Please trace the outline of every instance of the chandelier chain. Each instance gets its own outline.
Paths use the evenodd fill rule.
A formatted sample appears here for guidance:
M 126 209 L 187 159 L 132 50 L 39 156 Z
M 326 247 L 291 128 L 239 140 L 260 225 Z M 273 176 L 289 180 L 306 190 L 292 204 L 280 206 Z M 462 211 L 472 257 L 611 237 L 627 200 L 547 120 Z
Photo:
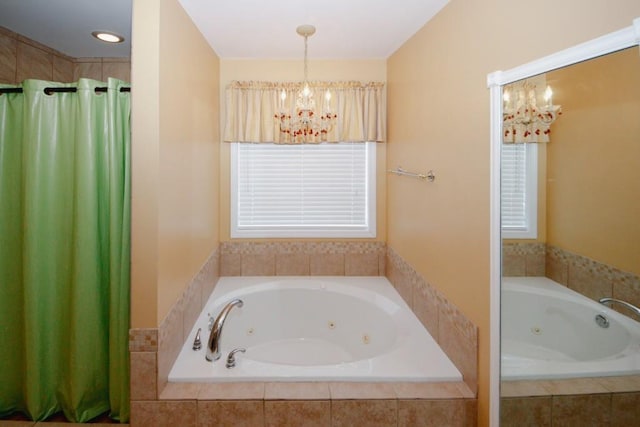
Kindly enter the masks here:
M 304 38 L 305 43 L 304 56 L 304 83 L 308 83 L 308 74 L 307 55 L 307 44 L 308 36 L 305 35 Z

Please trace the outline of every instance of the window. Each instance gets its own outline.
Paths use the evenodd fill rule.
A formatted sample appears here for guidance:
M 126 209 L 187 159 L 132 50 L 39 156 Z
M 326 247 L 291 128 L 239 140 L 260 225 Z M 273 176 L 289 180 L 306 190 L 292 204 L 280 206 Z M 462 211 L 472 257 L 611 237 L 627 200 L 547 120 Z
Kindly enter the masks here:
M 501 213 L 502 237 L 516 239 L 537 238 L 537 144 L 529 143 L 503 144 L 501 152 Z
M 231 154 L 231 237 L 376 237 L 375 209 L 376 149 L 375 142 L 362 143 L 334 143 L 293 145 L 232 143 Z

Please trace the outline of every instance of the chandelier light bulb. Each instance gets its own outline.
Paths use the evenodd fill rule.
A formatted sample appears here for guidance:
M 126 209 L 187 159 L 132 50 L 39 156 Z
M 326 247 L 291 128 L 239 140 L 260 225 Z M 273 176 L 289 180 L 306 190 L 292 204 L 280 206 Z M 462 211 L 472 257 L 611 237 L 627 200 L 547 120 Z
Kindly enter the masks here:
M 505 90 L 503 94 L 503 108 L 506 109 L 510 108 L 510 92 L 507 90 Z
M 552 100 L 553 92 L 550 86 L 547 86 L 547 87 L 544 94 L 544 100 L 546 101 L 547 105 L 552 105 Z

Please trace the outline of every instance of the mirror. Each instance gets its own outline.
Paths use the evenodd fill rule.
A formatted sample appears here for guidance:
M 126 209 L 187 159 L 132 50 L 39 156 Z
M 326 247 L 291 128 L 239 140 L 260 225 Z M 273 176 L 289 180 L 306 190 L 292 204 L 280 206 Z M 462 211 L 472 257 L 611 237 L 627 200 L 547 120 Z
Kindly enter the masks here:
M 554 425 L 558 423 L 582 425 L 607 425 L 611 420 L 638 419 L 640 403 L 640 229 L 640 55 L 637 46 L 625 49 L 503 85 L 504 134 L 515 131 L 516 139 L 531 136 L 521 131 L 526 127 L 508 125 L 510 114 L 521 115 L 532 110 L 526 105 L 531 99 L 537 114 L 556 114 L 550 127 L 549 142 L 501 143 L 502 280 L 501 295 L 501 425 Z M 546 137 L 544 127 L 536 130 L 532 131 Z

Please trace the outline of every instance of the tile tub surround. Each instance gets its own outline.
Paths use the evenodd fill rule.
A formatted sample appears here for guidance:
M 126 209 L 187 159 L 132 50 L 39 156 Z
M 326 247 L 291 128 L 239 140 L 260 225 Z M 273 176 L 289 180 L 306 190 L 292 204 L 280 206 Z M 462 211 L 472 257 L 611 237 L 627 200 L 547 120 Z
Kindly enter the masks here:
M 158 395 L 166 384 L 170 370 L 202 309 L 212 292 L 219 278 L 219 250 L 214 250 L 201 269 L 194 277 L 181 296 L 174 304 L 158 329 L 157 373 L 158 372 L 157 390 Z M 205 344 L 207 336 L 205 332 L 203 339 Z
M 118 78 L 124 81 L 130 81 L 130 58 L 73 58 L 3 27 L 0 27 L 0 83 L 17 84 L 28 78 L 62 82 L 73 82 L 82 77 L 103 81 L 110 77 Z
M 132 330 L 130 335 L 132 412 L 130 425 L 171 425 L 184 414 L 179 425 L 241 425 L 250 419 L 250 425 L 299 425 L 300 416 L 310 425 L 348 425 L 356 413 L 358 420 L 366 419 L 373 425 L 444 425 L 476 425 L 477 355 L 477 329 L 452 305 L 382 242 L 224 242 L 213 254 L 158 328 Z M 465 383 L 312 383 L 232 383 L 218 384 L 166 383 L 168 372 L 201 308 L 213 289 L 214 282 L 197 278 L 217 278 L 218 258 L 220 275 L 239 275 L 266 271 L 278 275 L 306 274 L 327 275 L 340 271 L 344 274 L 363 275 L 387 275 L 389 279 L 410 304 L 434 337 L 444 336 L 439 343 L 465 376 Z M 393 263 L 393 271 L 386 271 L 389 262 Z M 243 414 L 244 420 L 233 418 L 239 413 Z
M 597 300 L 603 297 L 611 297 L 627 301 L 640 307 L 640 276 L 624 271 L 581 255 L 570 252 L 557 247 L 548 245 L 546 252 L 546 263 L 547 277 L 570 288 L 592 299 Z M 629 311 L 622 309 L 617 304 L 610 307 L 626 315 L 630 315 Z
M 194 323 L 211 293 L 219 276 L 219 252 L 216 248 L 209 257 L 200 270 L 194 277 L 181 296 L 174 304 L 165 318 L 161 323 L 159 328 L 151 328 L 145 329 L 139 328 L 130 330 L 129 339 L 130 365 L 130 392 L 132 401 L 143 400 L 156 400 L 162 390 L 166 386 L 169 371 Z
M 460 310 L 446 299 L 436 288 L 431 285 L 410 265 L 389 246 L 386 261 L 387 277 L 436 341 L 462 374 L 464 381 L 471 390 L 477 393 L 478 372 L 477 374 L 478 343 L 477 328 L 472 322 L 468 320 Z
M 385 275 L 385 264 L 386 246 L 384 242 L 234 242 L 221 242 L 220 251 L 220 276 L 286 276 L 297 275 L 304 276 L 308 275 L 315 276 L 381 276 Z
M 560 248 L 542 243 L 507 242 L 503 244 L 502 263 L 503 275 L 516 277 L 521 276 L 545 276 L 576 291 L 594 300 L 598 300 L 603 297 L 612 297 L 626 301 L 640 307 L 640 276 L 616 268 L 581 255 L 570 252 Z M 630 312 L 614 304 L 611 308 L 629 316 Z
M 582 378 L 560 380 L 506 381 L 501 382 L 501 426 L 512 426 L 533 425 L 540 426 L 563 425 L 590 425 L 599 426 L 603 425 L 621 426 L 636 425 L 640 415 L 640 376 Z
M 314 382 L 310 383 L 240 383 L 206 384 L 169 383 L 157 401 L 140 401 L 132 402 L 131 426 L 251 426 L 351 426 L 356 425 L 379 426 L 476 426 L 477 403 L 472 393 L 464 383 L 330 383 Z
M 545 243 L 533 242 L 504 242 L 502 249 L 502 275 L 507 276 L 521 277 L 524 276 L 545 276 L 545 265 L 546 247 Z
M 563 425 L 636 425 L 640 416 L 640 376 L 581 378 L 563 380 L 503 381 L 501 385 L 501 426 L 535 425 L 540 426 Z M 545 276 L 595 300 L 608 295 L 636 304 L 640 304 L 640 277 L 588 258 L 550 245 L 544 245 Z M 503 273 L 515 276 L 530 276 L 523 267 L 527 256 L 538 257 L 541 251 L 539 243 L 506 243 L 503 247 Z M 629 311 L 611 306 L 623 314 L 630 315 Z

